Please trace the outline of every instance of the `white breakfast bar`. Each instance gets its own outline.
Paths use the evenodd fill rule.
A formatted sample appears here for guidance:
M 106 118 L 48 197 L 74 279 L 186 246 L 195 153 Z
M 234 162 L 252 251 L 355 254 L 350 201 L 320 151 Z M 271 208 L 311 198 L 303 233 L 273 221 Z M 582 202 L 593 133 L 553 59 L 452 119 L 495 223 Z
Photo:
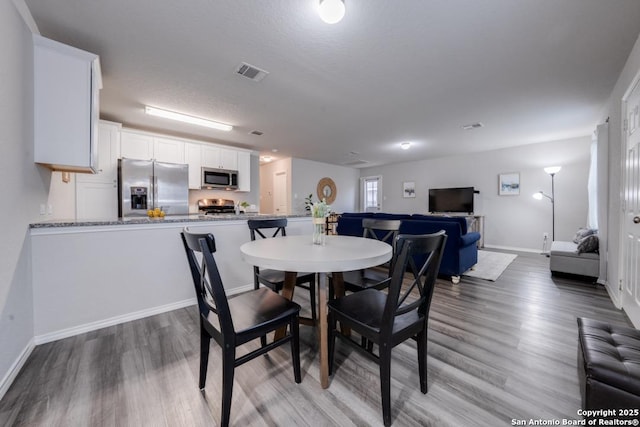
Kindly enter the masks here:
M 253 268 L 242 260 L 240 246 L 251 240 L 246 220 L 257 215 L 238 215 L 203 216 L 193 215 L 161 219 L 119 219 L 111 221 L 54 221 L 30 224 L 31 264 L 34 307 L 34 343 L 39 344 L 195 304 L 195 294 L 179 233 L 186 225 L 197 232 L 211 232 L 215 237 L 218 250 L 215 257 L 227 292 L 231 294 L 253 289 Z M 287 234 L 292 235 L 306 235 L 311 239 L 312 227 L 310 216 L 288 216 Z M 274 216 L 258 216 L 263 219 Z

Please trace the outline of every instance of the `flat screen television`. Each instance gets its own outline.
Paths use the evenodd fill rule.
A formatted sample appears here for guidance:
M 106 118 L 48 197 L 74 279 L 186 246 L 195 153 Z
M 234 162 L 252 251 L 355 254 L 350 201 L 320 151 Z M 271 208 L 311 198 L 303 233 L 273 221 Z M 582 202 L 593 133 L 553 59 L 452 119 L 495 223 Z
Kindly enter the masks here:
M 449 212 L 454 213 L 467 213 L 472 214 L 474 211 L 474 187 L 463 187 L 460 188 L 429 189 L 429 211 L 443 213 Z

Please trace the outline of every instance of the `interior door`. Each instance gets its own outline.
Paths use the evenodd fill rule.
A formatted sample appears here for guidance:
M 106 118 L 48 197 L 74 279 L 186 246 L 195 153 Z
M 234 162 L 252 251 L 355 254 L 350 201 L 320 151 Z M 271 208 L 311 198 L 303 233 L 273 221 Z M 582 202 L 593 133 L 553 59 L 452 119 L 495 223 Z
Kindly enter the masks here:
M 623 262 L 622 287 L 622 306 L 634 325 L 640 325 L 640 272 L 640 128 L 639 110 L 640 106 L 640 80 L 638 80 L 626 99 L 623 109 L 626 119 L 625 133 L 626 137 L 626 158 L 624 163 L 625 175 L 623 199 L 624 197 L 623 222 L 623 253 L 622 258 Z
M 273 183 L 273 198 L 274 214 L 288 214 L 288 203 L 287 180 L 287 172 L 285 171 L 274 172 Z

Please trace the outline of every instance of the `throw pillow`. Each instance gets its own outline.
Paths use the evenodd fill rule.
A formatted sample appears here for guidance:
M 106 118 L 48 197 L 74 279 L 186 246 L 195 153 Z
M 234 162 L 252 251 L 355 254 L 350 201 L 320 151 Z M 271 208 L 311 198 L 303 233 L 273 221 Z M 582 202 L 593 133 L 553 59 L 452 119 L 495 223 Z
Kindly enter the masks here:
M 583 238 L 578 244 L 577 249 L 578 253 L 597 252 L 599 248 L 599 239 L 596 234 L 592 234 Z
M 573 242 L 577 244 L 579 244 L 581 240 L 588 236 L 595 234 L 598 231 L 594 229 L 584 228 L 579 228 L 574 237 Z

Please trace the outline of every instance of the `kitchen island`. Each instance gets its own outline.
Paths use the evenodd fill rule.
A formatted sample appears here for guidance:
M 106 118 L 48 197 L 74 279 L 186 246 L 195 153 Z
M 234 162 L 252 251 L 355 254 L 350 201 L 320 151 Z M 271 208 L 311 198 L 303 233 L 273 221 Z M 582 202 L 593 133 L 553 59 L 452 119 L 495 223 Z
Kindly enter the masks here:
M 208 215 L 168 216 L 162 219 L 130 218 L 107 221 L 48 221 L 30 224 L 32 276 L 34 303 L 34 325 L 35 345 L 195 304 L 193 285 L 179 233 L 185 226 L 196 232 L 210 232 L 215 236 L 217 249 L 215 256 L 225 288 L 230 295 L 253 288 L 253 267 L 242 260 L 239 246 L 251 240 L 246 220 L 256 218 L 276 218 L 281 216 L 249 214 L 231 215 Z M 312 234 L 311 217 L 291 214 L 288 218 L 287 234 L 294 235 Z

